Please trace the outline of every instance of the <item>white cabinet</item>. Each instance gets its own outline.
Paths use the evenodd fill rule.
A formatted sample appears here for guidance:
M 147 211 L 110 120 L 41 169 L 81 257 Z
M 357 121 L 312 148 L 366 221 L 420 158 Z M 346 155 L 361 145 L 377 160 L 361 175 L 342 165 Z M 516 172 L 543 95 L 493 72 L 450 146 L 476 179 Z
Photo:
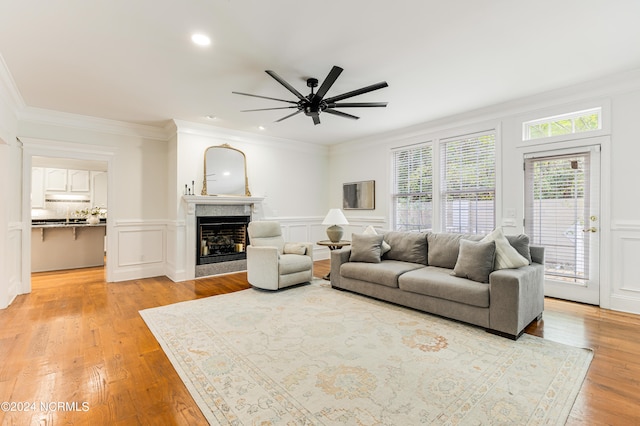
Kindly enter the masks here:
M 44 171 L 44 188 L 45 192 L 56 192 L 79 193 L 89 193 L 90 189 L 90 172 L 86 170 L 60 169 L 58 168 L 45 168 Z
M 38 167 L 32 167 L 31 187 L 32 185 L 31 194 L 31 208 L 44 208 L 45 204 L 44 177 L 44 168 Z
M 71 192 L 89 192 L 90 188 L 90 182 L 89 178 L 90 174 L 88 170 L 68 170 L 67 180 L 68 190 Z
M 49 168 L 45 169 L 45 191 L 67 191 L 67 169 Z
M 91 171 L 91 181 L 92 191 L 91 196 L 92 202 L 92 206 L 107 208 L 107 172 L 101 172 Z

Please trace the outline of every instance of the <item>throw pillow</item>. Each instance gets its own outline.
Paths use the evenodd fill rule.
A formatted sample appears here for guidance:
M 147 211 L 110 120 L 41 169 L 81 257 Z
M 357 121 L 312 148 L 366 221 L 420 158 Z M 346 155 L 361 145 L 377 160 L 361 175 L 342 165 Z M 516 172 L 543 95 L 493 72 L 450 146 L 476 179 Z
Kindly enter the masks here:
M 300 243 L 285 243 L 284 248 L 284 254 L 290 254 L 305 255 L 306 253 L 306 247 L 304 244 Z
M 374 225 L 369 225 L 362 234 L 366 235 L 379 235 L 373 226 Z M 391 250 L 391 246 L 383 239 L 381 246 L 383 255 L 386 253 Z
M 381 263 L 381 244 L 383 239 L 383 235 L 375 235 L 353 234 L 351 246 L 350 261 L 354 262 Z
M 467 240 L 460 240 L 460 244 L 458 256 L 452 275 L 470 279 L 474 281 L 485 283 L 489 283 L 489 275 L 493 270 L 496 248 L 495 241 L 485 242 L 475 242 Z
M 391 248 L 385 255 L 386 260 L 387 259 L 427 265 L 427 242 L 426 233 L 391 231 L 384 234 L 384 240 L 388 242 Z
M 494 241 L 496 250 L 494 269 L 498 270 L 501 269 L 511 269 L 529 265 L 529 260 L 519 254 L 517 250 L 512 246 L 504 235 L 501 228 L 497 228 L 482 239 L 481 242 L 487 242 Z

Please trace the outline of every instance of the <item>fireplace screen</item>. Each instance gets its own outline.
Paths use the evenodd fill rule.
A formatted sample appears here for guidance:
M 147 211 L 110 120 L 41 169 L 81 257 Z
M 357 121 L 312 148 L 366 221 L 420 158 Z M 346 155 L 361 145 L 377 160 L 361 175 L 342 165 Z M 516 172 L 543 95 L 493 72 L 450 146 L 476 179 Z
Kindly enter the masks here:
M 247 226 L 250 220 L 249 216 L 230 216 L 226 217 L 197 217 L 197 224 L 198 233 L 197 246 L 197 265 L 246 259 L 246 248 L 248 241 Z

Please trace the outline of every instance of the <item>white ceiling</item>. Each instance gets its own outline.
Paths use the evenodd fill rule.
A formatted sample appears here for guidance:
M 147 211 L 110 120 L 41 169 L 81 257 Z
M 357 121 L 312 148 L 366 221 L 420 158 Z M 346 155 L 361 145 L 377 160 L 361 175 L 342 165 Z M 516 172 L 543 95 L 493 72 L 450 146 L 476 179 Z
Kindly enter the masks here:
M 0 0 L 0 52 L 27 106 L 131 122 L 162 126 L 172 118 L 259 133 L 258 125 L 265 125 L 264 135 L 329 145 L 399 128 L 640 67 L 640 2 L 635 0 L 543 0 L 532 2 L 505 0 L 397 0 L 392 2 L 365 0 L 185 0 L 179 1 L 159 0 Z M 358 122 L 324 114 L 318 127 L 302 113 L 280 123 L 273 122 L 292 111 L 239 112 L 243 109 L 287 106 L 278 102 L 235 95 L 232 90 L 294 100 L 291 94 L 263 71 L 270 68 L 307 95 L 306 77 L 317 77 L 321 82 L 334 64 L 345 68 L 327 97 L 386 80 L 390 87 L 349 99 L 353 102 L 388 101 L 388 107 L 343 110 L 361 117 Z M 207 32 L 213 43 L 204 49 L 190 42 L 192 32 Z M 207 115 L 218 117 L 207 121 Z

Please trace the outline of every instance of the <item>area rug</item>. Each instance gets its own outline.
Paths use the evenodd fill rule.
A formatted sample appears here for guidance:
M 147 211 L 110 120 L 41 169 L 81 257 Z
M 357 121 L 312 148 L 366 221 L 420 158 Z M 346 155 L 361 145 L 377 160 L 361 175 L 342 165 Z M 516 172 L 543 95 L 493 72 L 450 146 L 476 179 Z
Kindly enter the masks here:
M 481 329 L 331 288 L 325 281 L 273 292 L 252 289 L 141 311 L 143 317 L 209 422 L 222 425 L 415 425 L 565 424 L 592 358 L 591 350 L 571 347 L 528 335 L 514 341 L 492 335 Z

